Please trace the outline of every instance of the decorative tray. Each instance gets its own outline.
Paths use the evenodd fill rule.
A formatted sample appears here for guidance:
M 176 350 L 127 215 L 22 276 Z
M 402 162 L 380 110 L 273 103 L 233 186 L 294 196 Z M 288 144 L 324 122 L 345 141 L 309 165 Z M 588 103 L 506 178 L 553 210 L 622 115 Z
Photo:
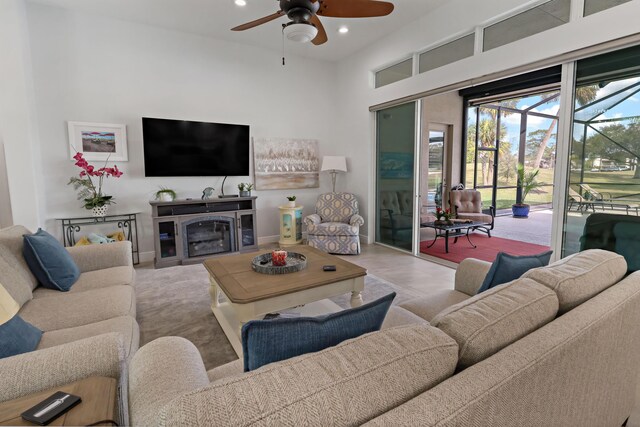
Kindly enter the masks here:
M 305 255 L 293 252 L 287 252 L 286 266 L 274 266 L 272 263 L 272 253 L 266 253 L 255 257 L 252 261 L 253 270 L 259 273 L 273 275 L 282 274 L 286 274 L 300 271 L 306 268 L 307 264 L 307 260 Z

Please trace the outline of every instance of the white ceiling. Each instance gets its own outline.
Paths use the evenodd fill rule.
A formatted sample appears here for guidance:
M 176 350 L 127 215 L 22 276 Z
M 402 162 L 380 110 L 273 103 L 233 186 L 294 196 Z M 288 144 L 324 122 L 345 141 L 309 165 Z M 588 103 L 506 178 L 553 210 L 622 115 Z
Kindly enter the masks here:
M 140 23 L 241 43 L 277 50 L 282 50 L 281 24 L 287 22 L 284 17 L 245 32 L 231 32 L 230 28 L 276 12 L 279 8 L 278 0 L 247 0 L 246 7 L 239 7 L 234 4 L 234 0 L 31 0 L 32 2 L 103 15 L 118 19 Z M 321 18 L 330 40 L 322 46 L 286 42 L 286 52 L 324 60 L 335 61 L 347 57 L 384 36 L 425 15 L 444 4 L 447 0 L 394 0 L 395 11 L 387 17 L 361 19 Z M 343 25 L 349 26 L 350 31 L 346 34 L 338 34 L 338 28 Z

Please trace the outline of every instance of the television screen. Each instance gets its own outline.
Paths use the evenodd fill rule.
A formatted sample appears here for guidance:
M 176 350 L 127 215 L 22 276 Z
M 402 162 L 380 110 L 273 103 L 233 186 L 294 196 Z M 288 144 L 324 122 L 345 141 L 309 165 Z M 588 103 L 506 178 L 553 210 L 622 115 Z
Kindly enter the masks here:
M 145 177 L 193 176 L 249 176 L 250 146 L 249 126 L 242 125 L 196 122 L 190 121 L 150 118 L 143 117 L 142 122 L 144 149 Z

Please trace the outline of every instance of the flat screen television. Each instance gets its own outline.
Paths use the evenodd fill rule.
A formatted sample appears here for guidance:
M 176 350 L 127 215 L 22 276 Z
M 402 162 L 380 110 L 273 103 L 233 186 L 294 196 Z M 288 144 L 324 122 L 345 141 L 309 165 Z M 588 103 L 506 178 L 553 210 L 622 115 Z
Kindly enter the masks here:
M 249 126 L 243 125 L 198 122 L 190 121 L 152 118 L 142 117 L 145 172 L 146 177 L 208 176 L 249 176 L 250 146 Z

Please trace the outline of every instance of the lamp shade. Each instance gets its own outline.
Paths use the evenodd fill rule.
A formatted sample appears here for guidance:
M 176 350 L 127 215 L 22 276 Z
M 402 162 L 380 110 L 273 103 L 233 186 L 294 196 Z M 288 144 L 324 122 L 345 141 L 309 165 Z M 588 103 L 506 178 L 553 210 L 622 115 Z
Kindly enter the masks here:
M 336 171 L 347 172 L 347 168 L 346 159 L 344 156 L 324 156 L 322 163 L 321 171 Z
M 16 301 L 12 297 L 5 289 L 0 283 L 0 326 L 10 320 L 16 315 L 20 308 Z

